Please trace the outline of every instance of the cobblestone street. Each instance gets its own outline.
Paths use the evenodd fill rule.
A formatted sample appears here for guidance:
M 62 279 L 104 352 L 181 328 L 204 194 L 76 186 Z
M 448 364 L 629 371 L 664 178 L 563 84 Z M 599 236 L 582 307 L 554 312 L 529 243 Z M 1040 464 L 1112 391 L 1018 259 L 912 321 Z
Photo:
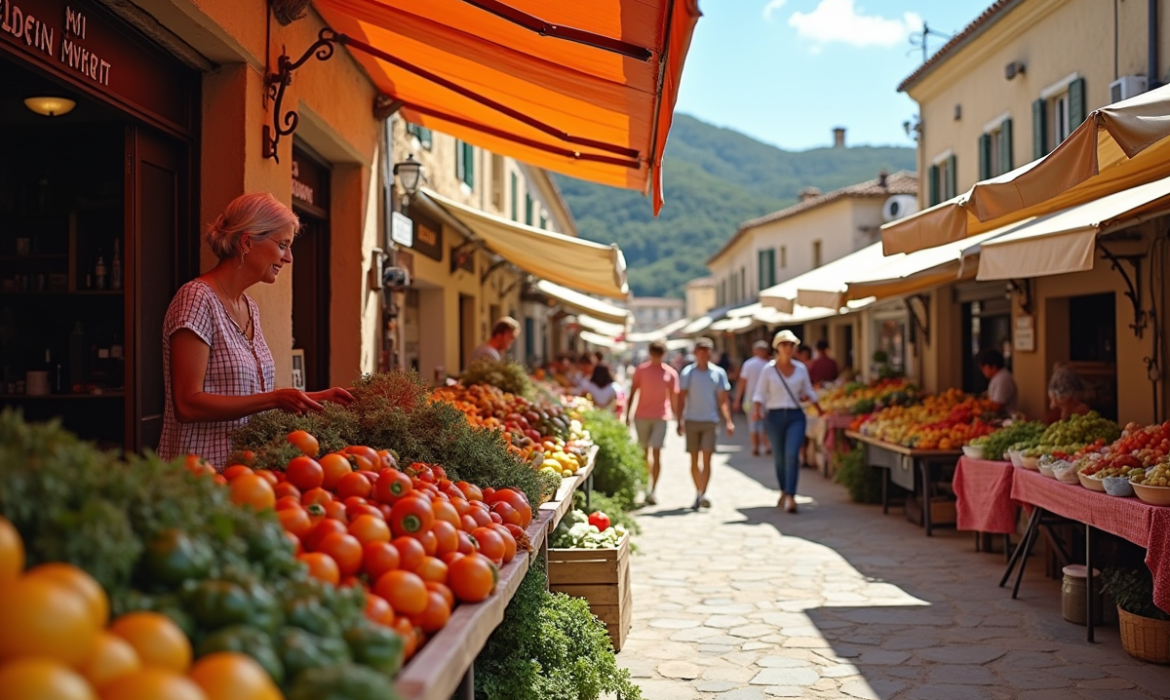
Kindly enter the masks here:
M 664 477 L 657 494 L 659 505 L 640 511 L 641 534 L 633 560 L 634 624 L 618 662 L 631 670 L 648 700 L 726 699 L 761 700 L 768 697 L 917 699 L 926 700 L 1132 700 L 1170 696 L 1170 668 L 1144 664 L 1123 652 L 1114 624 L 1098 628 L 1096 645 L 1085 642 L 1085 628 L 1062 620 L 1060 582 L 1045 578 L 1040 557 L 1033 557 L 1017 601 L 996 585 L 1005 567 L 1002 553 L 975 553 L 973 535 L 941 529 L 930 540 L 895 508 L 884 518 L 879 507 L 852 504 L 844 488 L 807 469 L 800 476 L 800 514 L 779 512 L 770 457 L 751 457 L 741 418 L 738 435 L 720 445 L 709 494 L 714 507 L 697 514 L 689 509 L 694 497 L 681 437 L 671 433 L 664 451 Z

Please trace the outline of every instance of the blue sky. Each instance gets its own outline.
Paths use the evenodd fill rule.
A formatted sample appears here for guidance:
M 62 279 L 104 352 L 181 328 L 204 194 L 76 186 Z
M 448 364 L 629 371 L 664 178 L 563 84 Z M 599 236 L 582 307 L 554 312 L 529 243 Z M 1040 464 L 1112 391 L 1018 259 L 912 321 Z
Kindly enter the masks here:
M 699 5 L 704 15 L 697 26 L 684 72 L 676 110 L 720 126 L 725 126 L 792 151 L 830 145 L 832 127 L 846 126 L 848 145 L 913 145 L 901 125 L 917 112 L 915 103 L 895 87 L 922 62 L 921 49 L 911 46 L 911 33 L 920 32 L 923 24 L 948 35 L 958 32 L 989 6 L 993 0 L 702 0 Z M 945 36 L 928 39 L 931 53 L 943 44 Z

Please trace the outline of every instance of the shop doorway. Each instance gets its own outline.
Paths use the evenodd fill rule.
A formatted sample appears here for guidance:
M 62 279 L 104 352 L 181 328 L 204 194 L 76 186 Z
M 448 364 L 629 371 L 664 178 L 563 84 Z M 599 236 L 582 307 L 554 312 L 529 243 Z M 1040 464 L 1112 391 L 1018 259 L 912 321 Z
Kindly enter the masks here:
M 1072 297 L 1068 301 L 1068 333 L 1069 365 L 1080 377 L 1086 389 L 1085 403 L 1109 419 L 1117 420 L 1116 313 L 1116 299 L 1113 293 Z
M 460 344 L 460 373 L 468 366 L 468 360 L 476 345 L 476 300 L 474 296 L 459 294 Z
M 968 302 L 962 305 L 963 323 L 963 346 L 966 350 L 963 359 L 963 390 L 969 393 L 980 394 L 986 391 L 988 386 L 988 379 L 984 377 L 976 361 L 977 354 L 987 348 L 998 350 L 1004 355 L 1005 365 L 1010 371 L 1012 367 L 1011 304 L 1008 299 L 999 296 L 986 299 Z
M 293 347 L 305 351 L 305 385 L 308 391 L 319 391 L 331 386 L 329 374 L 330 324 L 330 286 L 329 282 L 330 252 L 329 185 L 331 174 L 329 167 L 299 144 L 293 151 L 293 207 L 301 222 L 301 230 L 293 247 Z

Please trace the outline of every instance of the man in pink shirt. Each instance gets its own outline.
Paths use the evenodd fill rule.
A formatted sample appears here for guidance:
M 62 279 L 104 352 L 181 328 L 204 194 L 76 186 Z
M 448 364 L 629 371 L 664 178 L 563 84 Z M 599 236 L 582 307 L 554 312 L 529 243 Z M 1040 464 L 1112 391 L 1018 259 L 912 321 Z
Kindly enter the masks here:
M 675 369 L 663 362 L 666 351 L 665 343 L 654 341 L 649 346 L 650 359 L 636 368 L 633 376 L 630 395 L 627 402 L 626 421 L 628 426 L 632 415 L 640 443 L 643 447 L 650 466 L 650 483 L 645 500 L 648 505 L 656 505 L 655 489 L 659 479 L 661 452 L 665 439 L 667 422 L 677 410 L 679 391 L 679 377 Z

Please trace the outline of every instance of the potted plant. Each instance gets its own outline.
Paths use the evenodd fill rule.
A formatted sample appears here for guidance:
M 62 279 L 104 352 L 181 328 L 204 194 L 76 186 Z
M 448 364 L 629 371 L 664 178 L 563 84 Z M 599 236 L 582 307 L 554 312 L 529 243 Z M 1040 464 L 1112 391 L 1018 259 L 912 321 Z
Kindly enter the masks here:
M 1123 648 L 1132 656 L 1144 661 L 1170 665 L 1170 615 L 1156 606 L 1153 601 L 1153 579 L 1146 568 L 1119 568 L 1105 570 L 1102 577 L 1102 590 L 1117 604 Z

